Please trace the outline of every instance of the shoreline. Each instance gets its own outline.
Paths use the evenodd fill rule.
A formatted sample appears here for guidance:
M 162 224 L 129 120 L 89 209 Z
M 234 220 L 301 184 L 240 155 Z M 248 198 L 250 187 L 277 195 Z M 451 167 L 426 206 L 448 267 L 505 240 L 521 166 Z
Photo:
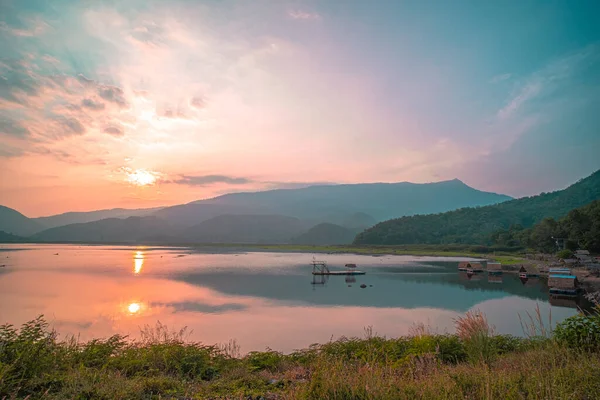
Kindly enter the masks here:
M 300 245 L 288 244 L 212 243 L 171 243 L 149 242 L 130 243 L 120 242 L 68 242 L 59 241 L 55 242 L 14 242 L 0 243 L 0 245 L 56 245 L 101 246 L 149 247 L 193 249 L 207 249 L 241 251 L 320 253 L 325 254 L 351 254 L 371 256 L 400 255 L 420 257 L 441 257 L 472 258 L 482 260 L 495 260 L 507 265 L 516 265 L 528 260 L 516 253 L 504 252 L 475 252 L 465 249 L 473 246 L 451 245 L 413 245 L 381 246 L 343 245 Z

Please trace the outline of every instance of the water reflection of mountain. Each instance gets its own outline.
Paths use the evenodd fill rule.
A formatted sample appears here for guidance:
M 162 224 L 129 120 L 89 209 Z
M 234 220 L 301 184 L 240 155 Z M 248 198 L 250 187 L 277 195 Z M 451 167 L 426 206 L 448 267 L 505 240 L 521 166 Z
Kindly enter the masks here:
M 456 263 L 451 263 L 453 267 L 437 264 L 401 266 L 396 267 L 384 266 L 361 266 L 368 274 L 356 277 L 356 282 L 350 283 L 346 282 L 343 276 L 331 277 L 324 285 L 311 285 L 312 277 L 306 266 L 291 266 L 276 270 L 269 269 L 249 271 L 235 268 L 216 270 L 185 272 L 177 273 L 173 278 L 193 284 L 207 287 L 226 294 L 258 297 L 290 304 L 307 305 L 417 308 L 428 307 L 460 311 L 465 311 L 483 301 L 515 295 L 536 300 L 547 300 L 543 286 L 526 287 L 514 276 L 506 276 L 502 284 L 487 282 L 487 275 L 479 281 L 461 279 L 456 268 Z M 367 285 L 365 289 L 358 287 L 363 283 Z
M 437 283 L 443 285 L 456 285 L 461 286 L 468 291 L 497 291 L 528 298 L 535 300 L 548 300 L 547 287 L 542 280 L 537 279 L 533 281 L 523 284 L 516 275 L 510 274 L 503 276 L 501 282 L 497 282 L 498 277 L 494 277 L 491 281 L 486 273 L 480 273 L 467 277 L 466 273 L 459 273 L 455 272 L 444 274 L 405 274 L 399 279 L 421 283 Z M 396 277 L 392 277 L 389 279 L 396 279 Z

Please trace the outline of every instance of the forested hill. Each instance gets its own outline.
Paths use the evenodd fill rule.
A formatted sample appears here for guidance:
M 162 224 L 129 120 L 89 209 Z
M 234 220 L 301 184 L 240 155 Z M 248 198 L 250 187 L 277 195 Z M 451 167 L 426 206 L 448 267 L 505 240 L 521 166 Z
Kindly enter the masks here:
M 438 214 L 412 216 L 389 220 L 378 224 L 357 235 L 354 244 L 434 244 L 451 243 L 492 244 L 491 233 L 515 225 L 530 227 L 546 218 L 559 218 L 564 216 L 571 210 L 585 205 L 600 198 L 600 170 L 588 177 L 577 182 L 566 189 L 550 193 L 543 193 L 537 196 L 522 198 L 493 205 L 475 208 L 466 208 Z
M 546 218 L 531 228 L 520 231 L 516 229 L 497 231 L 493 236 L 495 244 L 501 246 L 515 246 L 527 247 L 549 253 L 557 250 L 555 238 L 561 238 L 566 240 L 566 247 L 571 250 L 579 248 L 586 249 L 594 253 L 600 252 L 600 199 L 587 205 L 573 210 L 564 217 L 557 221 L 552 218 Z

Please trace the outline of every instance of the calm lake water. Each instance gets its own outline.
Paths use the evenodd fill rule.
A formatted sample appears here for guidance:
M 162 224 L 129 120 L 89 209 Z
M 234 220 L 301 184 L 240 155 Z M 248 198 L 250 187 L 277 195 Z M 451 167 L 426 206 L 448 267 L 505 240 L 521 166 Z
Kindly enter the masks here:
M 513 274 L 498 278 L 480 274 L 470 278 L 457 272 L 458 259 L 404 256 L 314 255 L 328 263 L 331 269 L 341 269 L 347 263 L 356 263 L 367 275 L 354 277 L 332 276 L 323 284 L 313 285 L 310 264 L 314 254 L 253 252 L 246 253 L 224 252 L 207 253 L 183 248 L 56 245 L 1 245 L 0 250 L 0 278 L 0 323 L 20 324 L 41 314 L 62 334 L 77 334 L 84 340 L 119 333 L 138 336 L 140 327 L 159 321 L 173 329 L 187 327 L 193 331 L 189 338 L 209 344 L 225 343 L 234 338 L 244 352 L 269 348 L 287 352 L 342 336 L 364 336 L 366 327 L 372 327 L 373 332 L 390 337 L 406 334 L 416 323 L 424 323 L 439 332 L 453 332 L 453 320 L 471 309 L 482 310 L 499 333 L 523 335 L 519 317 L 540 307 L 543 316 L 557 322 L 576 313 L 576 309 L 549 304 L 546 285 L 536 279 L 523 283 Z

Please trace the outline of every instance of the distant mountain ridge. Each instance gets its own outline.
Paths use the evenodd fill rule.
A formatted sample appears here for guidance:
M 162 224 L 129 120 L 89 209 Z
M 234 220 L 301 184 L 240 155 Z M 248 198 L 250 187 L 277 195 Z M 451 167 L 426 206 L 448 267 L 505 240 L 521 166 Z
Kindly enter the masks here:
M 31 236 L 31 240 L 43 242 L 66 242 L 89 243 L 133 243 L 142 241 L 151 240 L 153 236 L 157 235 L 163 238 L 170 237 L 174 234 L 174 230 L 165 220 L 152 216 L 145 217 L 130 217 L 123 219 L 115 218 L 111 218 L 85 223 L 72 224 L 48 229 Z
M 383 183 L 323 185 L 297 189 L 280 189 L 258 192 L 234 193 L 208 199 L 162 209 L 155 214 L 170 221 L 184 222 L 190 225 L 224 214 L 270 214 L 285 215 L 307 220 L 311 220 L 315 223 L 328 222 L 341 225 L 345 219 L 356 213 L 363 213 L 376 222 L 393 217 L 448 211 L 456 208 L 494 204 L 512 199 L 508 196 L 479 191 L 468 186 L 459 180 L 455 180 L 422 184 L 407 183 Z
M 77 223 L 83 223 L 96 221 L 109 218 L 125 218 L 135 216 L 144 216 L 149 215 L 163 208 L 164 207 L 154 207 L 156 208 L 136 209 L 126 209 L 122 208 L 108 209 L 84 212 L 68 212 L 52 216 L 32 218 L 33 220 L 38 222 L 47 229 L 50 228 Z
M 16 210 L 0 205 L 0 231 L 4 231 L 6 233 L 21 236 L 28 236 L 45 228 L 44 226 L 38 222 L 27 217 Z
M 564 189 L 557 191 L 476 208 L 463 208 L 450 212 L 427 215 L 408 216 L 382 222 L 359 234 L 354 241 L 355 244 L 430 244 L 453 243 L 486 244 L 492 243 L 491 233 L 501 229 L 507 229 L 512 225 L 530 227 L 545 218 L 560 218 L 573 209 L 580 207 L 600 198 L 600 170 Z
M 383 183 L 326 185 L 295 189 L 281 189 L 250 193 L 236 193 L 180 205 L 156 209 L 140 209 L 136 210 L 118 209 L 68 213 L 42 218 L 28 219 L 20 214 L 22 225 L 30 224 L 30 228 L 16 233 L 26 237 L 36 233 L 30 239 L 39 241 L 96 242 L 135 242 L 144 241 L 178 243 L 220 242 L 225 243 L 289 243 L 294 240 L 316 241 L 320 238 L 331 243 L 351 242 L 349 231 L 355 233 L 373 225 L 387 215 L 398 216 L 419 213 L 438 212 L 465 206 L 493 204 L 511 199 L 510 197 L 476 190 L 455 179 L 450 181 L 423 184 L 403 183 Z M 50 229 L 44 229 L 42 223 L 48 225 Z

